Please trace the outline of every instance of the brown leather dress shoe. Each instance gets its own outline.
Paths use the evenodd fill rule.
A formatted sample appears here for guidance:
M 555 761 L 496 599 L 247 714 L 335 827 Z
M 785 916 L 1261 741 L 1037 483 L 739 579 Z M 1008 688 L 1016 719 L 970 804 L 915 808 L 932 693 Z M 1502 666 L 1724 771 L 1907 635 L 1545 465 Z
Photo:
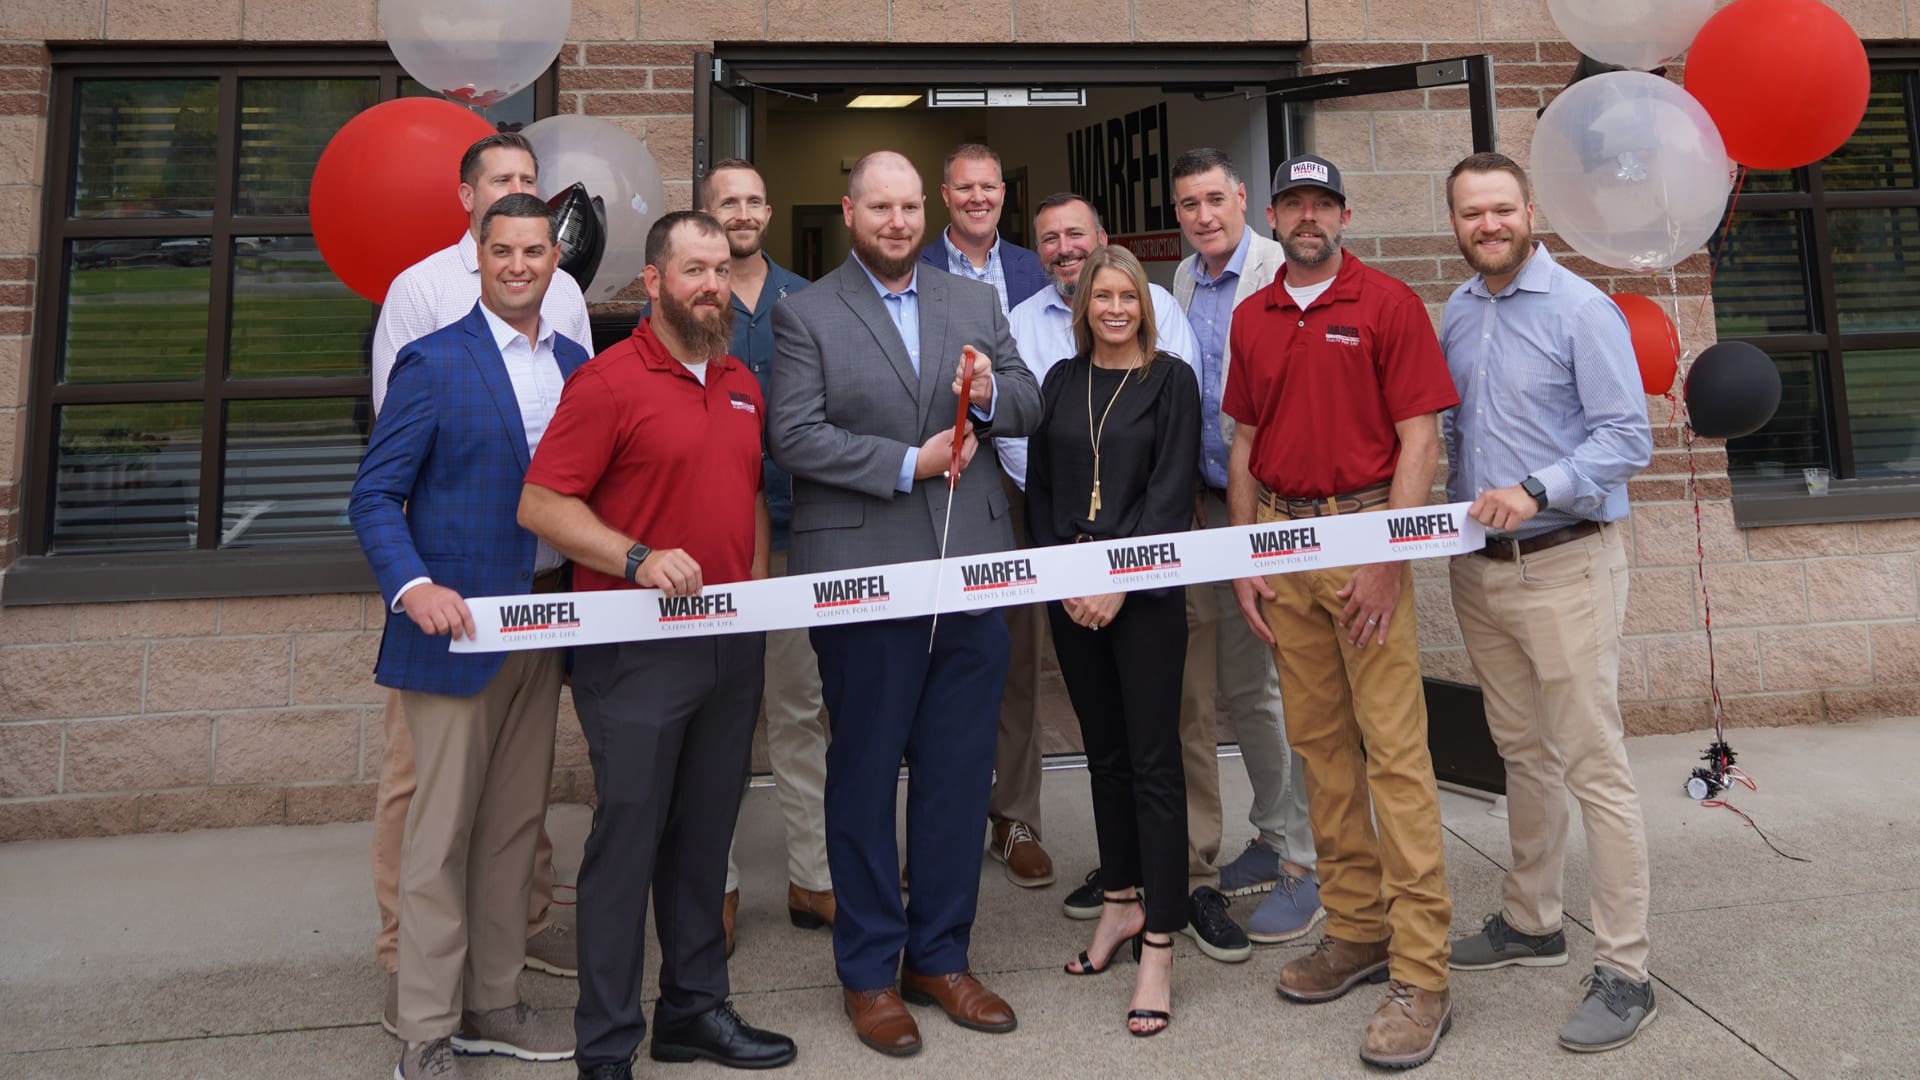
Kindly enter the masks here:
M 1353 943 L 1326 936 L 1308 956 L 1294 959 L 1284 966 L 1278 980 L 1277 991 L 1283 998 L 1302 1003 L 1321 1003 L 1339 998 L 1361 982 L 1384 982 L 1388 976 L 1388 942 Z
M 737 889 L 724 894 L 722 911 L 725 946 L 725 955 L 730 958 L 735 950 L 737 913 L 740 897 Z
M 921 1041 L 916 1022 L 905 1007 L 898 992 L 890 987 L 867 991 L 844 990 L 844 1008 L 861 1043 L 888 1056 L 902 1057 L 912 1055 L 921 1049 Z
M 792 926 L 803 929 L 814 929 L 829 927 L 833 924 L 837 908 L 833 890 L 816 891 L 805 889 L 790 882 L 787 899 Z
M 1440 1040 L 1451 1027 L 1450 991 L 1429 991 L 1397 980 L 1389 983 L 1388 997 L 1377 1009 L 1368 1023 L 1360 1056 L 1368 1064 L 1384 1068 L 1405 1069 L 1423 1064 L 1432 1057 Z
M 1050 885 L 1055 881 L 1053 862 L 1026 823 L 993 818 L 990 857 L 1004 864 L 1006 877 L 1015 884 L 1024 888 L 1037 888 Z
M 968 971 L 939 975 L 921 975 L 903 967 L 901 995 L 906 1002 L 918 1005 L 937 1005 L 957 1024 L 974 1030 L 991 1033 L 1011 1032 L 1017 1027 L 1017 1020 L 1011 1007 L 999 996 L 986 988 Z

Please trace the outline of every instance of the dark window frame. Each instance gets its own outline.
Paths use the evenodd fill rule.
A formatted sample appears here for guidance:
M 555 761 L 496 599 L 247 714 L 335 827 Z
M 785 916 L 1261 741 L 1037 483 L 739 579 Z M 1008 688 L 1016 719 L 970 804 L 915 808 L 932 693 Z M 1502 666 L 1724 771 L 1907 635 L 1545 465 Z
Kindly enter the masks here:
M 1748 527 L 1895 519 L 1920 517 L 1920 478 L 1857 478 L 1845 380 L 1845 353 L 1890 348 L 1920 348 L 1920 331 L 1843 331 L 1831 245 L 1830 212 L 1863 209 L 1920 208 L 1920 183 L 1910 188 L 1828 191 L 1821 162 L 1798 170 L 1798 190 L 1742 193 L 1733 208 L 1735 220 L 1746 213 L 1787 212 L 1803 215 L 1806 224 L 1804 270 L 1814 328 L 1809 331 L 1723 336 L 1718 340 L 1748 342 L 1771 354 L 1812 353 L 1821 357 L 1817 370 L 1827 424 L 1827 453 L 1833 469 L 1829 495 L 1809 496 L 1802 478 L 1770 480 L 1739 476 L 1732 483 L 1732 503 L 1737 526 Z M 1905 72 L 1906 120 L 1913 145 L 1920 149 L 1920 49 L 1876 49 L 1870 54 L 1874 72 Z
M 0 605 L 375 591 L 376 587 L 361 551 L 350 539 L 311 547 L 220 549 L 218 528 L 202 528 L 191 551 L 50 555 L 56 457 L 55 410 L 65 404 L 203 403 L 199 500 L 201 521 L 221 521 L 228 402 L 369 395 L 370 377 L 235 378 L 226 371 L 230 342 L 234 236 L 312 234 L 307 216 L 245 216 L 234 212 L 240 138 L 236 118 L 241 78 L 378 78 L 380 101 L 396 98 L 406 73 L 385 46 L 341 47 L 141 49 L 56 48 L 52 51 L 47 163 L 44 176 L 39 276 L 30 371 L 18 557 L 6 568 Z M 71 241 L 135 236 L 160 237 L 213 236 L 206 369 L 195 382 L 60 383 L 59 372 Z M 216 141 L 214 204 L 211 218 L 77 219 L 69 216 L 76 155 L 76 84 L 82 79 L 217 78 L 220 124 Z M 535 116 L 553 115 L 558 101 L 558 64 L 534 84 Z

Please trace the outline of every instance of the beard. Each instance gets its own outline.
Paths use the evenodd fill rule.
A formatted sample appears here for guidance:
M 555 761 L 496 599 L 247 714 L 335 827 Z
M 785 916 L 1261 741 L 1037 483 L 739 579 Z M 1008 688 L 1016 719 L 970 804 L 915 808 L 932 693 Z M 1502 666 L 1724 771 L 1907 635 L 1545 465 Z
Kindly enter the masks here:
M 867 238 L 856 233 L 852 238 L 851 245 L 854 252 L 865 266 L 877 277 L 884 281 L 895 280 L 909 276 L 920 259 L 917 247 L 902 258 L 894 258 L 885 254 L 879 247 L 878 238 Z
M 741 240 L 730 226 L 726 233 L 731 257 L 735 259 L 745 259 L 762 251 L 766 228 L 757 228 L 750 240 Z
M 672 335 L 685 347 L 697 355 L 708 358 L 725 355 L 731 344 L 734 315 L 730 305 L 713 308 L 696 307 L 698 301 L 707 299 L 718 300 L 720 294 L 711 292 L 699 294 L 693 300 L 683 304 L 669 292 L 662 289 L 656 309 Z
M 1481 252 L 1473 242 L 1462 246 L 1462 254 L 1471 267 L 1482 275 L 1496 278 L 1511 272 L 1520 266 L 1532 252 L 1531 233 L 1519 234 L 1508 232 L 1509 251 L 1502 257 L 1494 257 Z
M 1340 248 L 1341 231 L 1330 232 L 1317 228 L 1297 229 L 1283 238 L 1281 242 L 1288 261 L 1303 267 L 1316 267 L 1327 263 Z M 1322 241 L 1318 250 L 1310 250 L 1298 244 L 1295 234 L 1304 231 L 1317 236 Z

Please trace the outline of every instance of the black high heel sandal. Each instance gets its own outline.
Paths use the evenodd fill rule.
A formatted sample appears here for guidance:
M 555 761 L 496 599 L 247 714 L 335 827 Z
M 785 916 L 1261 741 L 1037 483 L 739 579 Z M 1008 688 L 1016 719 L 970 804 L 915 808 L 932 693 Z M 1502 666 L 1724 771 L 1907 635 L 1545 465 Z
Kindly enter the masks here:
M 1136 1037 L 1151 1037 L 1167 1030 L 1171 1025 L 1171 1011 L 1132 1009 L 1127 1012 L 1128 1033 Z M 1171 939 L 1165 942 L 1158 942 L 1145 938 L 1144 931 L 1135 938 L 1135 960 L 1139 961 L 1141 945 L 1158 949 L 1173 949 Z M 1160 1026 L 1147 1030 L 1136 1029 L 1132 1023 L 1137 1020 L 1146 1021 L 1160 1021 Z
M 1121 947 L 1131 940 L 1134 959 L 1137 963 L 1140 955 L 1140 943 L 1144 930 L 1117 944 L 1109 955 L 1105 963 L 1095 967 L 1088 951 L 1083 950 L 1076 959 L 1080 969 L 1075 969 L 1072 962 L 1064 966 L 1065 973 L 1074 976 L 1087 976 L 1103 974 L 1110 968 L 1121 952 Z M 1103 891 L 1102 896 L 1103 903 L 1116 905 L 1141 904 L 1138 893 L 1131 897 L 1117 898 L 1106 896 Z

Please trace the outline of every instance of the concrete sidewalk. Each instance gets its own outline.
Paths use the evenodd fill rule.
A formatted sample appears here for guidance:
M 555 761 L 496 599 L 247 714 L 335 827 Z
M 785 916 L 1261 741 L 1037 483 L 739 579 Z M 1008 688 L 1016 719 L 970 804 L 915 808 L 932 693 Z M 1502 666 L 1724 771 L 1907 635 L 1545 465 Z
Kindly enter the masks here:
M 1629 745 L 1645 803 L 1655 885 L 1652 958 L 1660 1016 L 1633 1045 L 1609 1055 L 1570 1055 L 1554 1042 L 1590 965 L 1584 851 L 1577 837 L 1567 876 L 1569 966 L 1455 975 L 1455 1027 L 1421 1077 L 1920 1077 L 1914 970 L 1920 967 L 1920 793 L 1910 775 L 1920 756 L 1920 719 L 1837 727 L 1732 731 L 1731 742 L 1761 789 L 1735 798 L 1784 849 L 1813 858 L 1810 865 L 1776 857 L 1734 813 L 1697 807 L 1679 789 L 1708 738 L 1702 733 L 1634 739 Z M 377 1024 L 383 981 L 370 956 L 375 914 L 368 882 L 366 825 L 235 830 L 0 846 L 0 1077 L 390 1077 L 398 1046 Z M 784 852 L 771 791 L 754 790 L 743 813 L 739 858 L 745 877 L 734 997 L 749 1020 L 796 1036 L 802 1051 L 787 1077 L 866 1077 L 1379 1076 L 1356 1060 L 1361 1029 L 1381 994 L 1369 986 L 1325 1007 L 1286 1005 L 1271 990 L 1278 968 L 1307 947 L 1264 947 L 1246 965 L 1215 964 L 1178 937 L 1173 1029 L 1148 1041 L 1127 1037 L 1123 1019 L 1133 978 L 1128 964 L 1106 979 L 1068 980 L 1059 966 L 1083 948 L 1092 924 L 1064 920 L 1058 904 L 1095 860 L 1084 772 L 1048 773 L 1045 833 L 1060 879 L 1049 889 L 1020 891 L 987 862 L 972 955 L 976 969 L 1019 1010 L 1017 1033 L 977 1035 L 919 1009 L 926 1050 L 898 1063 L 859 1046 L 842 1016 L 827 934 L 790 928 L 784 913 Z M 1470 932 L 1495 905 L 1507 849 L 1505 824 L 1474 798 L 1443 794 L 1455 934 Z M 1247 838 L 1245 773 L 1234 759 L 1222 761 L 1230 847 Z M 564 806 L 551 814 L 564 879 L 571 880 L 588 813 Z M 527 972 L 523 992 L 539 1008 L 569 1010 L 574 983 Z M 475 1070 L 485 1077 L 571 1078 L 572 1065 L 533 1066 L 491 1058 Z M 659 1066 L 641 1053 L 639 1076 L 731 1076 L 714 1065 Z

